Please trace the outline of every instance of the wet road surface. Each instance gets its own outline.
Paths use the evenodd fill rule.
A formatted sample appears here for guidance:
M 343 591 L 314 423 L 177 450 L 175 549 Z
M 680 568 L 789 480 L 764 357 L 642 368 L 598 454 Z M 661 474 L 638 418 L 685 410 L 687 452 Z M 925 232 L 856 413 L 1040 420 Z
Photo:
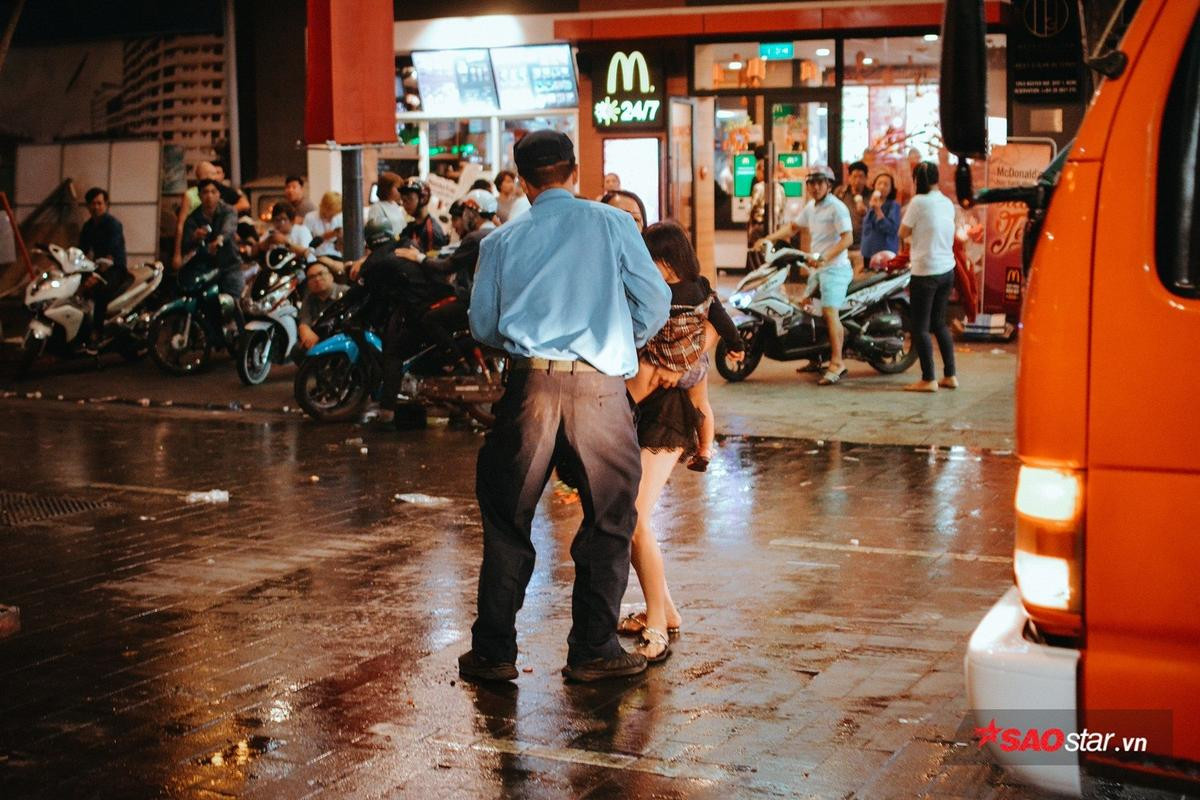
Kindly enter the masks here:
M 401 436 L 385 426 L 315 426 L 297 421 L 247 420 L 8 400 L 0 424 L 0 481 L 8 513 L 0 527 L 0 602 L 21 606 L 22 633 L 0 642 L 0 797 L 913 797 L 1016 798 L 1038 795 L 1008 782 L 971 740 L 960 666 L 967 635 L 1011 580 L 1009 510 L 1017 463 L 1003 453 L 771 439 L 728 439 L 705 476 L 677 468 L 655 518 L 674 596 L 685 619 L 671 659 L 634 679 L 582 686 L 562 682 L 573 570 L 567 549 L 581 512 L 567 497 L 547 491 L 534 526 L 538 562 L 519 621 L 520 677 L 511 687 L 478 688 L 458 680 L 454 659 L 468 646 L 482 536 L 471 492 L 478 433 L 444 426 Z M 228 504 L 188 503 L 188 492 L 228 490 Z M 633 576 L 625 601 L 634 610 L 641 599 Z M 1105 797 L 1142 796 L 1111 788 Z

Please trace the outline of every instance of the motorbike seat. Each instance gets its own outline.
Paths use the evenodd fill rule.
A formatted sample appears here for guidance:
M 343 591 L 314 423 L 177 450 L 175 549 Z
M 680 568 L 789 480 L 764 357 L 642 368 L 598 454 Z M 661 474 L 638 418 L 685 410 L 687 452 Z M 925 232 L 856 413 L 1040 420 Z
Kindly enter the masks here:
M 848 295 L 867 287 L 877 284 L 886 280 L 893 276 L 891 273 L 871 270 L 863 273 L 862 275 L 851 282 L 847 289 Z

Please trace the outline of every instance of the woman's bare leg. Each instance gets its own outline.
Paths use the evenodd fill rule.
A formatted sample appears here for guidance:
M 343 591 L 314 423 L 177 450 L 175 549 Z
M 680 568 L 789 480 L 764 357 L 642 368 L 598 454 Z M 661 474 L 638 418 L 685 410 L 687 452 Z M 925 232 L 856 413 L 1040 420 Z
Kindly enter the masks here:
M 671 472 L 682 453 L 680 449 L 657 453 L 641 450 L 642 475 L 636 502 L 638 517 L 632 540 L 631 559 L 647 604 L 646 625 L 661 631 L 680 625 L 680 616 L 672 601 L 667 587 L 661 550 L 649 525 L 653 510 Z

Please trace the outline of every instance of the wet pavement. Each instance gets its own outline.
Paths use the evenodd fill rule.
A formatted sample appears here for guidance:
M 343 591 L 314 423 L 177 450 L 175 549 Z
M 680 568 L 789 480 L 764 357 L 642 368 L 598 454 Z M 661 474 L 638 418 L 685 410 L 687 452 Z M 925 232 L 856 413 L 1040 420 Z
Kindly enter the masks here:
M 960 663 L 969 632 L 1010 582 L 1010 504 L 1017 462 L 989 451 L 751 438 L 726 439 L 705 476 L 677 468 L 654 518 L 684 628 L 670 660 L 637 678 L 594 685 L 566 685 L 560 676 L 570 619 L 570 541 L 580 516 L 578 504 L 548 490 L 535 521 L 536 568 L 519 622 L 520 677 L 512 686 L 481 688 L 459 682 L 454 661 L 468 646 L 482 536 L 471 491 L 478 432 L 441 426 L 401 436 L 386 426 L 314 426 L 300 421 L 8 399 L 0 402 L 0 481 L 7 513 L 0 527 L 0 602 L 20 606 L 22 632 L 0 641 L 0 797 L 863 797 L 1019 798 L 1039 795 L 1007 780 L 970 738 Z M 228 491 L 226 503 L 188 503 L 189 492 Z M 633 610 L 641 599 L 633 577 L 625 600 Z M 1104 797 L 1148 796 L 1108 786 Z

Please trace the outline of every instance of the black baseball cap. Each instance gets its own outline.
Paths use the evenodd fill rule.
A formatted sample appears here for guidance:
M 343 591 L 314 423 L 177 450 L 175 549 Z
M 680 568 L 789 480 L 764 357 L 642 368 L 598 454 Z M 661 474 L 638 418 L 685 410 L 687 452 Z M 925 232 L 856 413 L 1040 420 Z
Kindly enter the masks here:
M 572 142 L 565 134 L 552 130 L 539 130 L 526 135 L 514 146 L 514 158 L 519 172 L 526 174 L 538 168 L 564 162 L 575 163 L 575 155 Z

